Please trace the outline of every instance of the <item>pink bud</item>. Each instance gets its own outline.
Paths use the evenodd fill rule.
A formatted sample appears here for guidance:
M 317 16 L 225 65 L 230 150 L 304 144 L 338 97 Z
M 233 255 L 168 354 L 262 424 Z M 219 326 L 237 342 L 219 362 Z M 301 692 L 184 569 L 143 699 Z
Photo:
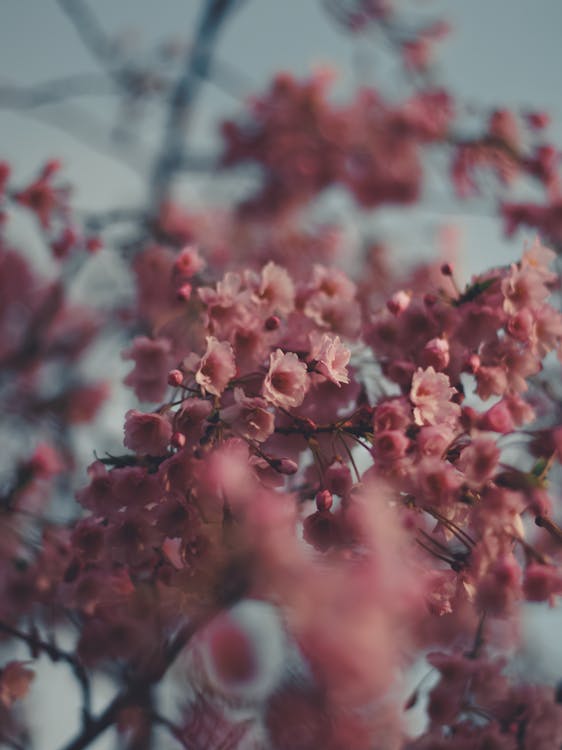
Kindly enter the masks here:
M 407 309 L 409 305 L 411 300 L 411 296 L 407 292 L 400 290 L 393 295 L 387 302 L 387 307 L 390 312 L 395 315 L 398 315 L 402 313 Z
M 178 300 L 184 301 L 188 301 L 190 299 L 192 292 L 192 287 L 190 283 L 185 283 L 179 288 L 177 292 L 177 296 Z
M 326 511 L 330 510 L 333 502 L 333 498 L 331 493 L 327 490 L 323 490 L 318 492 L 316 496 L 316 504 L 318 511 Z
M 172 446 L 178 449 L 180 449 L 184 447 L 186 443 L 186 437 L 183 433 L 179 432 L 174 432 L 171 437 L 170 441 Z
M 103 242 L 99 236 L 91 236 L 86 239 L 85 246 L 87 251 L 91 253 L 95 253 L 99 251 L 103 246 Z
M 183 382 L 183 376 L 182 372 L 178 369 L 172 369 L 168 374 L 168 384 L 173 387 L 179 387 Z
M 270 315 L 266 320 L 264 324 L 264 328 L 269 331 L 273 331 L 278 329 L 280 325 L 280 318 L 275 315 Z
M 433 366 L 435 370 L 439 371 L 445 369 L 448 365 L 450 360 L 449 345 L 447 339 L 441 338 L 434 338 L 427 343 L 422 353 L 422 362 L 425 367 Z
M 479 370 L 481 362 L 480 357 L 476 354 L 472 353 L 468 358 L 465 367 L 469 373 L 474 374 Z
M 271 462 L 271 466 L 277 471 L 282 474 L 289 475 L 295 474 L 298 470 L 298 466 L 295 462 L 290 459 L 284 458 L 280 459 L 275 459 Z
M 526 118 L 528 123 L 531 128 L 536 130 L 540 130 L 548 126 L 550 122 L 550 118 L 548 113 L 537 111 L 527 113 Z

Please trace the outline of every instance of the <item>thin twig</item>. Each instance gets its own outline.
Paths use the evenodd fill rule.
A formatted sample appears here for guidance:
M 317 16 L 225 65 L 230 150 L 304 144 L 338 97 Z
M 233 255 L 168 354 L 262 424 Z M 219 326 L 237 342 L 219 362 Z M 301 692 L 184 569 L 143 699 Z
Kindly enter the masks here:
M 170 641 L 166 649 L 160 667 L 155 669 L 143 679 L 131 684 L 125 688 L 111 701 L 103 712 L 96 718 L 92 719 L 72 741 L 64 746 L 64 750 L 82 750 L 99 737 L 107 729 L 113 725 L 122 709 L 131 705 L 137 705 L 146 700 L 146 696 L 152 686 L 160 681 L 182 650 L 197 631 L 201 627 L 213 616 L 214 612 L 209 612 L 206 616 L 192 621 L 181 627 Z
M 71 653 L 59 648 L 56 644 L 44 641 L 36 633 L 26 633 L 4 622 L 0 621 L 0 631 L 1 631 L 25 643 L 34 657 L 40 652 L 44 653 L 54 662 L 60 661 L 64 662 L 70 666 L 81 688 L 83 700 L 83 717 L 85 725 L 89 724 L 91 712 L 91 689 L 88 675 L 84 667 L 77 657 Z
M 355 473 L 358 482 L 361 482 L 361 476 L 357 466 L 354 459 L 352 452 L 346 442 L 341 432 L 338 432 L 338 437 L 340 442 L 343 446 L 348 456 Z
M 122 71 L 114 66 L 116 55 L 114 46 L 103 30 L 96 17 L 86 3 L 81 0 L 58 0 L 58 4 L 73 25 L 84 45 L 104 68 L 110 77 L 118 86 L 123 87 L 126 83 Z
M 562 542 L 562 529 L 553 521 L 551 519 L 544 516 L 537 516 L 535 519 L 535 524 L 541 528 L 544 528 L 557 542 Z

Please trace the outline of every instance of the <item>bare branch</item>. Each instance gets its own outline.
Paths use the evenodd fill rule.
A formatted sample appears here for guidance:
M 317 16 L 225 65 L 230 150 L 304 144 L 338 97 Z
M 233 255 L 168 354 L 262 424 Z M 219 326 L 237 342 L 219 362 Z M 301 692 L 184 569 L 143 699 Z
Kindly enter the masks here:
M 168 115 L 160 152 L 155 161 L 151 183 L 150 207 L 152 212 L 157 212 L 162 201 L 166 199 L 172 182 L 181 162 L 188 123 L 203 80 L 207 78 L 213 62 L 214 47 L 219 31 L 226 18 L 241 0 L 207 0 L 199 24 L 194 42 L 186 58 L 184 70 L 170 96 Z
M 49 657 L 51 661 L 56 662 L 61 661 L 67 664 L 71 668 L 73 673 L 80 685 L 83 701 L 83 717 L 85 725 L 89 722 L 91 707 L 91 692 L 89 678 L 87 673 L 83 665 L 75 655 L 60 648 L 53 642 L 43 641 L 36 632 L 26 633 L 6 623 L 0 621 L 0 631 L 26 644 L 29 649 L 32 656 L 36 658 L 38 654 L 42 653 Z
M 125 687 L 108 705 L 104 711 L 96 718 L 89 721 L 72 741 L 64 747 L 64 750 L 83 750 L 115 722 L 121 710 L 127 706 L 137 705 L 145 703 L 151 687 L 159 682 L 194 635 L 212 616 L 214 612 L 208 612 L 200 618 L 196 619 L 182 626 L 172 638 L 165 649 L 161 664 L 148 674 Z
M 102 66 L 117 85 L 121 87 L 125 84 L 122 70 L 114 66 L 116 57 L 115 48 L 104 32 L 95 15 L 83 0 L 58 0 L 59 5 L 73 25 L 85 46 Z

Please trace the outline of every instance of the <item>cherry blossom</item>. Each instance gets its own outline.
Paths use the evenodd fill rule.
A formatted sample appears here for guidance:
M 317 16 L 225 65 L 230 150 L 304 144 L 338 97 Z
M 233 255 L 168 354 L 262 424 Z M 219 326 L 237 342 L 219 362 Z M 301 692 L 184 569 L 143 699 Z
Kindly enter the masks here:
M 279 348 L 271 354 L 269 368 L 263 383 L 262 391 L 265 399 L 276 406 L 286 408 L 296 407 L 303 403 L 309 384 L 306 364 L 300 360 L 294 352 L 284 352 Z
M 207 350 L 202 358 L 196 373 L 195 378 L 197 382 L 205 393 L 205 391 L 219 397 L 236 373 L 236 367 L 232 348 L 228 342 L 221 342 L 212 336 L 207 337 L 207 338 Z
M 420 368 L 413 374 L 410 399 L 414 407 L 414 418 L 417 425 L 424 425 L 422 424 L 453 426 L 460 415 L 460 406 L 450 400 L 455 393 L 455 389 L 451 387 L 448 376 L 442 373 L 437 373 L 432 365 L 424 369 Z
M 350 0 L 324 3 L 342 30 L 382 47 L 393 61 L 392 92 L 377 72 L 357 91 L 334 97 L 334 73 L 322 68 L 303 78 L 281 72 L 261 91 L 237 101 L 222 128 L 222 153 L 207 160 L 194 150 L 189 126 L 206 79 L 227 87 L 237 78 L 214 58 L 217 31 L 236 3 L 205 2 L 187 52 L 171 45 L 134 56 L 112 41 L 111 77 L 135 135 L 145 101 L 165 107 L 166 132 L 153 160 L 145 204 L 100 212 L 76 211 L 61 163 L 51 159 L 30 181 L 8 162 L 0 163 L 0 389 L 5 447 L 0 475 L 0 637 L 12 660 L 0 666 L 0 744 L 15 748 L 43 745 L 40 722 L 25 723 L 37 660 L 48 660 L 74 682 L 81 713 L 67 750 L 84 750 L 111 729 L 119 746 L 147 750 L 171 739 L 189 750 L 373 750 L 550 750 L 562 744 L 561 692 L 548 686 L 537 659 L 532 676 L 516 664 L 524 646 L 521 611 L 556 605 L 562 595 L 560 502 L 562 321 L 558 261 L 562 235 L 558 149 L 548 139 L 546 114 L 520 109 L 471 107 L 439 83 L 436 43 L 448 29 L 429 7 L 419 16 L 393 0 Z M 435 240 L 436 257 L 407 261 L 398 253 L 387 209 L 427 203 L 429 155 L 442 187 L 466 201 L 472 194 L 492 195 L 509 232 L 532 225 L 542 234 L 502 265 L 494 260 L 471 278 L 464 277 L 452 226 L 422 233 L 424 247 Z M 192 192 L 188 209 L 178 182 L 204 169 L 210 190 Z M 97 262 L 126 276 L 128 288 L 95 283 Z M 28 214 L 42 258 L 19 240 L 19 216 Z M 118 346 L 129 365 L 122 390 L 110 364 Z M 254 171 L 232 191 L 216 188 L 247 165 Z M 39 703 L 44 674 L 41 662 L 31 698 Z M 401 213 L 416 237 L 417 212 Z M 416 709 L 423 720 L 409 731 L 408 713 Z M 516 203 L 528 186 L 537 203 Z M 187 67 L 165 67 L 185 55 Z M 427 672 L 413 685 L 412 669 Z

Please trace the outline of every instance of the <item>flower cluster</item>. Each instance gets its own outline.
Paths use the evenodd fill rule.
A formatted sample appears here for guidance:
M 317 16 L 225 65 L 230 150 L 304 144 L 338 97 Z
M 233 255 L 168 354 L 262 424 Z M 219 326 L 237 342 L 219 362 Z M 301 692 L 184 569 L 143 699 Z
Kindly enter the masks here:
M 421 158 L 422 146 L 445 138 L 453 115 L 451 102 L 445 91 L 430 89 L 419 92 L 398 106 L 388 103 L 377 91 L 365 89 L 350 105 L 337 107 L 329 102 L 327 88 L 332 79 L 325 71 L 302 83 L 287 75 L 277 76 L 269 92 L 253 102 L 250 122 L 245 125 L 227 122 L 222 129 L 226 144 L 223 162 L 226 167 L 253 161 L 264 170 L 262 189 L 242 207 L 247 211 L 270 214 L 285 212 L 309 200 L 330 186 L 338 184 L 347 188 L 362 207 L 371 208 L 387 203 L 403 204 L 414 202 L 419 195 L 422 175 Z

